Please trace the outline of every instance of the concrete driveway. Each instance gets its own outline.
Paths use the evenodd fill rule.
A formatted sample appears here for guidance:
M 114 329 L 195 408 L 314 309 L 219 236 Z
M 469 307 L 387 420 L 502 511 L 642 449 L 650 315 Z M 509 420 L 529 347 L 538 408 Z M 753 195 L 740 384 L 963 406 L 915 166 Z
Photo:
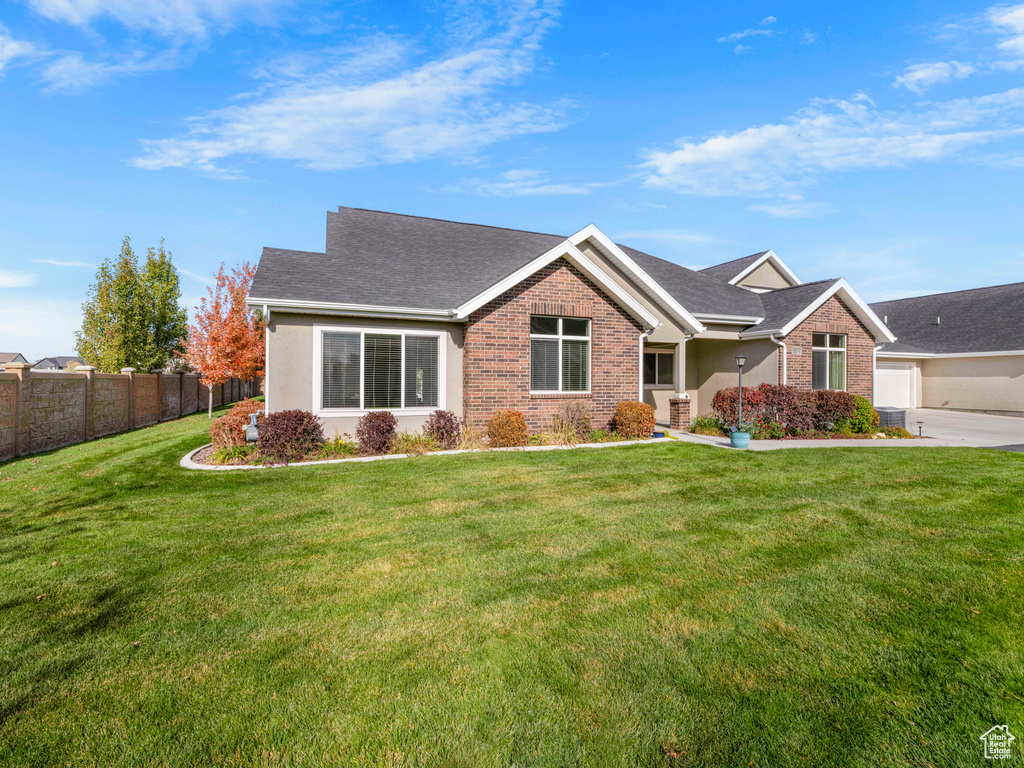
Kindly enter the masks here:
M 919 427 L 923 427 L 923 435 L 941 441 L 945 444 L 960 445 L 967 447 L 985 447 L 1024 452 L 1024 418 L 928 409 L 913 409 L 908 414 L 908 427 L 915 436 L 919 433 Z

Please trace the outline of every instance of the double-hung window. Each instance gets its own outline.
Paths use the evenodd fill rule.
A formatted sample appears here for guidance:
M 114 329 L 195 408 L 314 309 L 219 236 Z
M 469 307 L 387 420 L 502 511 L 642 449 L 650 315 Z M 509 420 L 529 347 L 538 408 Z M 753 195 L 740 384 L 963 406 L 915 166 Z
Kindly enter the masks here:
M 813 333 L 812 338 L 812 389 L 846 390 L 846 336 L 841 334 L 835 334 Z
M 320 329 L 319 411 L 354 410 L 393 410 L 440 407 L 441 334 Z
M 644 385 L 653 387 L 670 386 L 674 384 L 674 352 L 645 352 L 643 356 L 643 373 Z
M 544 393 L 567 392 L 588 392 L 590 384 L 590 319 L 544 316 L 530 316 L 530 388 L 532 392 Z

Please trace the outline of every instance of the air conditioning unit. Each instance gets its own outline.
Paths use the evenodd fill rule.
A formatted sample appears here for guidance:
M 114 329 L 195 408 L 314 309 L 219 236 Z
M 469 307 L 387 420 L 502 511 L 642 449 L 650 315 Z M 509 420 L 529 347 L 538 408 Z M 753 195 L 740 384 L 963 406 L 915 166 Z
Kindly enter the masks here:
M 907 430 L 907 410 L 895 407 L 888 406 L 876 407 L 880 418 L 879 427 L 901 427 Z

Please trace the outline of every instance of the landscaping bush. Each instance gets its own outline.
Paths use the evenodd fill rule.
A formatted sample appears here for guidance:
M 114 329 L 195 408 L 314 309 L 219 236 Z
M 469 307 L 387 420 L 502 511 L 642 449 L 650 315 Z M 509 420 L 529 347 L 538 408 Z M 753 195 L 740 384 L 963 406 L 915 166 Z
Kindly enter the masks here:
M 359 455 L 358 445 L 352 440 L 350 435 L 346 434 L 341 436 L 337 435 L 325 441 L 320 448 L 320 458 L 326 460 L 346 458 L 354 457 Z
M 828 424 L 838 425 L 841 420 L 853 418 L 856 408 L 855 395 L 846 391 L 832 390 L 815 390 L 815 428 L 822 430 L 829 430 Z
M 391 449 L 391 453 L 398 454 L 404 454 L 418 456 L 438 449 L 438 443 L 433 437 L 425 433 L 404 431 L 397 435 Z
M 240 446 L 245 444 L 245 427 L 250 424 L 250 415 L 259 411 L 264 411 L 266 405 L 262 402 L 250 399 L 245 399 L 235 404 L 226 415 L 214 420 L 210 427 L 210 435 L 213 446 L 218 449 L 234 446 Z M 258 424 L 262 422 L 263 417 L 258 417 Z
M 764 398 L 763 410 L 761 420 L 768 422 L 773 422 L 784 426 L 788 425 L 798 404 L 797 390 L 788 386 L 763 383 L 757 388 L 762 394 Z
M 775 440 L 784 439 L 786 432 L 782 425 L 776 422 L 762 419 L 751 423 L 749 429 L 752 439 L 759 440 L 770 439 Z
M 242 444 L 222 447 L 215 449 L 211 457 L 211 463 L 219 465 L 230 465 L 245 464 L 249 462 L 256 450 L 256 446 L 251 444 Z
M 569 442 L 583 440 L 591 433 L 591 415 L 587 404 L 580 400 L 567 400 L 560 403 L 553 420 L 555 431 L 561 433 Z M 567 434 L 571 431 L 572 435 Z
M 430 414 L 424 428 L 424 433 L 433 439 L 442 450 L 450 450 L 458 448 L 463 436 L 464 426 L 464 421 L 451 411 L 438 409 Z
M 836 431 L 848 430 L 856 434 L 864 434 L 876 431 L 880 420 L 879 415 L 868 399 L 854 394 L 855 406 L 854 416 L 847 418 L 842 418 L 836 422 Z
M 316 416 L 309 412 L 296 409 L 272 413 L 265 418 L 259 430 L 258 449 L 265 460 L 276 463 L 287 463 L 304 458 L 319 449 L 323 440 L 322 428 Z
M 733 387 L 720 390 L 715 394 L 712 400 L 712 410 L 725 425 L 737 425 L 738 419 L 739 387 Z M 757 388 L 743 387 L 743 416 L 745 424 L 761 419 L 764 415 L 765 395 L 761 389 Z
M 392 448 L 396 439 L 397 418 L 389 411 L 371 411 L 362 416 L 358 421 L 356 431 L 360 452 L 364 455 L 382 455 L 388 453 Z
M 636 439 L 651 438 L 655 425 L 655 411 L 651 405 L 635 401 L 623 401 L 618 404 L 614 419 L 616 432 L 624 439 Z
M 696 434 L 715 436 L 725 436 L 726 430 L 716 415 L 712 414 L 706 414 L 693 418 L 690 422 L 688 429 L 689 432 Z
M 524 415 L 520 411 L 503 409 L 495 412 L 488 423 L 487 432 L 490 447 L 517 447 L 526 446 L 529 442 L 529 434 Z
M 788 433 L 795 436 L 806 435 L 815 430 L 816 418 L 817 398 L 813 390 L 795 390 L 796 401 L 785 424 Z

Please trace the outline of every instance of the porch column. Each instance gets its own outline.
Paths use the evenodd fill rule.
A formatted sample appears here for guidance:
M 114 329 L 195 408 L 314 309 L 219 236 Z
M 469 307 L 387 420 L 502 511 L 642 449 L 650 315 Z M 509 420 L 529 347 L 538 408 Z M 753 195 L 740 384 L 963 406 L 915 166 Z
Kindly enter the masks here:
M 670 429 L 683 431 L 688 428 L 690 417 L 690 399 L 686 389 L 686 338 L 676 344 L 674 357 L 675 365 L 674 375 L 675 391 L 670 399 Z

